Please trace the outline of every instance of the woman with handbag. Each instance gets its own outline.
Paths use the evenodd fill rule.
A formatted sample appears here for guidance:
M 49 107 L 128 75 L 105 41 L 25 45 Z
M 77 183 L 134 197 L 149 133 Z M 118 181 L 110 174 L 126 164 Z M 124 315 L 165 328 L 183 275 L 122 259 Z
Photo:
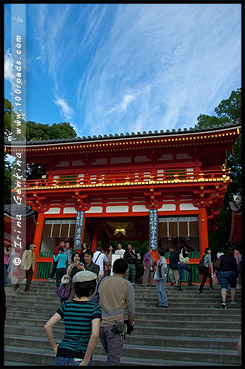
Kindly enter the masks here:
M 189 262 L 189 254 L 187 250 L 187 246 L 185 243 L 181 243 L 179 248 L 181 248 L 181 250 L 179 254 L 179 261 L 177 264 L 177 266 L 179 274 L 179 278 L 177 286 L 177 290 L 179 291 L 183 291 L 183 289 L 181 288 L 181 284 L 183 277 L 182 269 L 183 271 L 183 269 L 189 272 L 188 281 L 188 286 L 194 286 L 191 281 L 192 279 L 192 271 L 191 267 L 187 265 Z M 182 248 L 180 247 L 183 246 Z
M 213 282 L 212 278 L 213 270 L 211 259 L 211 250 L 210 248 L 206 248 L 205 251 L 203 264 L 204 266 L 204 268 L 202 276 L 202 281 L 199 288 L 198 293 L 199 294 L 203 293 L 202 292 L 202 290 L 207 279 L 208 278 L 209 278 L 210 288 L 210 290 L 213 290 Z
M 147 286 L 148 280 L 150 276 L 150 286 L 155 287 L 154 281 L 153 278 L 154 267 L 153 266 L 152 247 L 148 246 L 147 248 L 147 252 L 144 254 L 143 261 L 144 272 L 142 282 L 142 286 L 145 287 Z

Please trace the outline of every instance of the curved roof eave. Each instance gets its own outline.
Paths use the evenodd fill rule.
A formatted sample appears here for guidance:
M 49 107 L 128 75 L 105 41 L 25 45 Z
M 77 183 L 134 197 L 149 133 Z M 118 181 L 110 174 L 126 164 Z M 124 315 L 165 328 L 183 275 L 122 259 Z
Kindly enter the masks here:
M 174 129 L 171 131 L 167 129 L 166 131 L 161 130 L 160 132 L 156 131 L 152 132 L 152 131 L 147 132 L 143 131 L 143 133 L 137 132 L 137 134 L 133 132 L 131 134 L 127 133 L 118 135 L 118 134 L 113 135 L 95 136 L 81 137 L 73 138 L 45 140 L 35 141 L 34 140 L 28 141 L 16 141 L 4 143 L 6 147 L 11 146 L 34 146 L 53 145 L 68 144 L 66 143 L 72 144 L 83 143 L 81 142 L 91 143 L 100 141 L 101 142 L 111 140 L 128 140 L 138 138 L 152 138 L 162 136 L 162 137 L 166 136 L 170 137 L 178 135 L 189 135 L 205 133 L 205 134 L 212 133 L 229 130 L 236 128 L 241 129 L 241 124 L 239 120 L 234 123 L 209 126 L 205 128 L 200 128 L 196 126 L 187 130 L 185 127 L 182 131 L 180 128 L 177 131 Z

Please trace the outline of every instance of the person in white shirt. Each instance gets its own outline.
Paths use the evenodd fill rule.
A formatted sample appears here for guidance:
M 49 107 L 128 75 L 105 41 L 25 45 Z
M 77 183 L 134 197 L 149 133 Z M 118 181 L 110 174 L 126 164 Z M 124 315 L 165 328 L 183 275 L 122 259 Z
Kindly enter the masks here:
M 120 256 L 120 258 L 123 258 L 124 256 L 125 251 L 122 247 L 122 244 L 120 243 L 119 242 L 117 246 L 118 248 L 115 252 L 115 254 Z
M 93 258 L 93 262 L 99 266 L 100 267 L 99 276 L 98 274 L 98 279 L 100 279 L 104 277 L 104 263 L 108 265 L 109 263 L 109 262 L 106 256 L 103 251 L 102 247 L 98 246 L 97 249 L 97 250 L 94 254 Z
M 224 255 L 224 248 L 220 248 L 219 252 L 217 254 L 217 258 L 218 260 L 220 256 Z

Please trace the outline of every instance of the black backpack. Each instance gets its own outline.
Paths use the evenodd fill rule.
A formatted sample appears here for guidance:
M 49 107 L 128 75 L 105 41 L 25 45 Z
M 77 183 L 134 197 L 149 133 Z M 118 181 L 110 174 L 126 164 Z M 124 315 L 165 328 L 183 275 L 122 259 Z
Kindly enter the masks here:
M 198 265 L 197 268 L 199 272 L 199 274 L 203 274 L 205 269 L 204 262 L 204 260 L 205 254 L 200 260 Z

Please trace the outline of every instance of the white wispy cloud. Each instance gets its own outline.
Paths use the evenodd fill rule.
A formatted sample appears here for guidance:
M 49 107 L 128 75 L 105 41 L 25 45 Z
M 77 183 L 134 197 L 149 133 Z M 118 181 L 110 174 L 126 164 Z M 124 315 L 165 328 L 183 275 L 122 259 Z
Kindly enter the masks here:
M 4 78 L 10 82 L 12 84 L 16 76 L 15 75 L 13 67 L 13 58 L 11 53 L 9 48 L 5 54 L 4 59 Z
M 70 120 L 74 114 L 74 112 L 73 110 L 64 99 L 60 98 L 57 97 L 54 101 L 55 104 L 60 108 L 62 116 L 63 115 L 65 119 L 66 120 Z
M 19 14 L 18 16 L 14 18 L 15 22 L 17 23 L 22 22 L 23 24 L 23 20 L 21 16 L 20 18 Z
M 214 109 L 223 98 L 227 98 L 231 90 L 231 76 L 240 73 L 240 41 L 238 37 L 239 23 L 235 26 L 232 12 L 236 18 L 240 7 L 235 8 L 223 5 L 202 5 L 198 6 L 173 4 L 155 5 L 122 4 L 117 7 L 109 30 L 105 30 L 107 37 L 104 42 L 96 43 L 95 52 L 87 70 L 80 81 L 77 96 L 83 110 L 84 120 L 90 128 L 90 133 L 98 134 L 98 120 L 103 123 L 104 132 L 110 130 L 114 133 L 135 131 L 136 124 L 141 130 L 155 130 L 190 127 L 195 125 L 197 116 L 201 113 L 212 114 Z M 127 99 L 123 100 L 118 104 L 123 91 L 128 90 L 137 91 L 133 103 L 127 105 Z M 235 28 L 237 32 L 230 31 Z M 112 114 L 109 118 L 108 112 Z
M 126 111 L 128 106 L 135 98 L 135 96 L 130 94 L 126 94 L 123 98 L 121 102 L 122 103 L 120 103 L 116 105 L 108 111 L 108 114 L 110 114 L 114 112 L 122 112 Z
M 39 53 L 43 69 L 53 81 L 53 93 L 56 105 L 67 119 L 76 119 L 77 133 L 81 136 L 138 131 L 143 131 L 190 127 L 196 125 L 196 119 L 200 113 L 211 115 L 222 99 L 227 98 L 232 90 L 240 87 L 241 49 L 241 24 L 239 20 L 240 4 L 80 4 L 34 4 L 32 8 L 33 23 L 39 38 Z M 73 101 L 72 106 L 68 105 L 67 101 Z

